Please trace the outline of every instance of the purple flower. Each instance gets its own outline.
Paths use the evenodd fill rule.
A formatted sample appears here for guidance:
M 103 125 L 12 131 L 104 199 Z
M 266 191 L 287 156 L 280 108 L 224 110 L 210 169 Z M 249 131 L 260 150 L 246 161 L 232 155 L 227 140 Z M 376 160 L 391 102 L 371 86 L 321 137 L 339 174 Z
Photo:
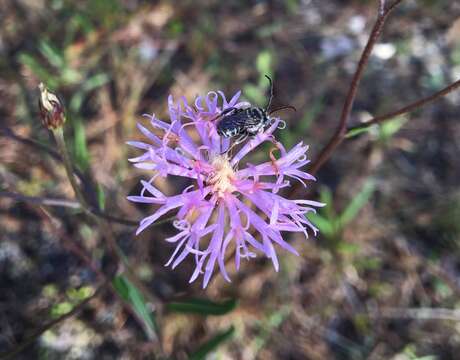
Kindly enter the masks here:
M 206 97 L 197 97 L 192 107 L 183 97 L 175 103 L 171 95 L 168 100 L 170 123 L 164 122 L 154 115 L 148 116 L 152 131 L 138 123 L 139 130 L 148 138 L 149 142 L 131 141 L 127 143 L 144 151 L 143 155 L 129 160 L 138 168 L 151 170 L 154 174 L 149 181 L 141 181 L 143 187 L 139 196 L 128 196 L 130 201 L 159 205 L 155 212 L 141 221 L 136 233 L 140 233 L 161 217 L 176 209 L 174 224 L 179 233 L 165 240 L 176 245 L 175 250 L 166 265 L 175 268 L 189 255 L 194 256 L 196 267 L 190 278 L 192 283 L 200 274 L 204 274 L 203 287 L 206 287 L 216 266 L 226 280 L 230 281 L 225 265 L 226 257 L 234 253 L 236 269 L 239 269 L 241 260 L 256 257 L 255 250 L 265 254 L 273 263 L 275 270 L 280 268 L 275 248 L 275 244 L 298 256 L 297 251 L 281 237 L 281 232 L 302 232 L 307 236 L 307 229 L 311 229 L 316 235 L 317 230 L 304 216 L 323 204 L 308 200 L 290 200 L 278 195 L 279 190 L 290 186 L 290 178 L 300 181 L 305 185 L 304 180 L 314 180 L 313 176 L 301 170 L 308 162 L 305 154 L 309 146 L 300 143 L 288 151 L 271 135 L 282 123 L 279 118 L 274 118 L 268 129 L 247 141 L 234 155 L 230 155 L 230 139 L 218 136 L 216 129 L 216 117 L 224 110 L 230 107 L 240 107 L 248 104 L 237 101 L 241 92 L 236 93 L 229 102 L 220 90 L 208 93 Z M 192 184 L 177 195 L 167 196 L 153 185 L 155 178 L 172 175 L 189 178 Z M 244 157 L 265 141 L 274 144 L 266 162 L 256 165 L 243 162 Z M 275 158 L 275 151 L 281 155 Z

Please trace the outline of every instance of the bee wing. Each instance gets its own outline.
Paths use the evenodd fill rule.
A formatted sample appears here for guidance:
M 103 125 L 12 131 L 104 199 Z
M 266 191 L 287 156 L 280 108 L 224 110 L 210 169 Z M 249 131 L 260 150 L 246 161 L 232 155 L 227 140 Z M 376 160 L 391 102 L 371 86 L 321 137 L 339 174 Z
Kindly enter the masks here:
M 248 127 L 254 126 L 257 125 L 261 123 L 262 119 L 258 119 L 253 117 L 249 117 L 247 116 L 245 121 L 245 125 Z
M 243 126 L 247 124 L 247 122 L 249 119 L 246 113 L 247 112 L 240 112 L 233 114 L 227 118 L 235 124 L 240 125 L 238 126 Z
M 231 107 L 224 110 L 219 114 L 218 114 L 209 121 L 214 121 L 220 119 L 221 119 L 226 116 L 230 116 L 231 114 L 237 110 L 239 109 L 235 107 Z
M 225 116 L 220 120 L 219 125 L 220 127 L 229 128 L 231 127 L 240 128 L 244 127 L 249 123 L 247 122 L 253 120 L 249 118 L 245 112 L 236 112 Z

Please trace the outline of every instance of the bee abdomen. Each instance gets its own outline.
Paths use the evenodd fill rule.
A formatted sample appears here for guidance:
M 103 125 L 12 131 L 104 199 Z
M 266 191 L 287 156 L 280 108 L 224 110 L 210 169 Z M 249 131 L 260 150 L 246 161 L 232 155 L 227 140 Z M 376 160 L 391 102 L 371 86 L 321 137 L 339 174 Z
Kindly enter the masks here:
M 254 135 L 262 129 L 267 122 L 268 117 L 264 109 L 253 107 L 250 108 L 238 109 L 222 118 L 217 125 L 217 131 L 220 136 L 227 137 L 232 137 L 243 134 Z
M 236 124 L 232 121 L 228 121 L 232 119 L 230 118 L 225 118 L 218 124 L 217 129 L 217 131 L 220 136 L 227 137 L 233 137 L 238 135 L 242 133 L 244 129 L 244 127 Z

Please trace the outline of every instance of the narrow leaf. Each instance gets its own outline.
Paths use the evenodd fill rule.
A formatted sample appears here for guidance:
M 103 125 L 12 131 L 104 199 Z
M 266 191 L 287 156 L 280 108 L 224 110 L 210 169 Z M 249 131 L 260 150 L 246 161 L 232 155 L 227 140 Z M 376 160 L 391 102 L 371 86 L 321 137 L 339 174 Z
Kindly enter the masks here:
M 89 153 L 87 147 L 85 130 L 83 122 L 79 119 L 74 119 L 73 123 L 74 131 L 74 145 L 75 159 L 77 163 L 82 170 L 88 170 L 90 162 L 89 159 Z
M 379 136 L 381 140 L 385 141 L 389 140 L 392 136 L 396 134 L 407 121 L 407 118 L 403 117 L 396 117 L 396 118 L 383 122 L 380 127 Z
M 349 130 L 346 134 L 345 137 L 348 138 L 354 137 L 363 133 L 370 132 L 371 128 L 372 130 L 372 125 L 369 126 L 360 128 L 358 128 Z
M 316 213 L 310 212 L 305 216 L 307 217 L 309 221 L 319 229 L 321 235 L 325 236 L 326 237 L 332 237 L 334 233 L 334 225 L 333 221 L 326 218 Z
M 108 75 L 104 73 L 99 73 L 92 76 L 85 81 L 82 87 L 83 92 L 88 92 L 93 90 L 107 83 L 110 79 Z
M 351 243 L 345 242 L 346 241 L 342 241 L 337 244 L 337 251 L 343 254 L 346 254 L 353 255 L 358 253 L 360 249 L 359 245 Z
M 18 58 L 20 63 L 21 63 L 32 71 L 33 74 L 44 82 L 51 88 L 56 88 L 58 85 L 58 80 L 43 66 L 31 55 L 27 53 L 21 53 Z
M 237 299 L 230 299 L 219 303 L 215 302 L 205 299 L 191 299 L 186 301 L 180 302 L 173 302 L 166 304 L 166 308 L 170 311 L 175 312 L 186 313 L 190 313 L 204 315 L 224 315 L 232 311 L 236 308 L 237 304 Z
M 207 355 L 208 355 L 215 350 L 222 344 L 228 340 L 232 337 L 235 330 L 233 326 L 224 331 L 219 333 L 212 338 L 204 344 L 196 351 L 190 355 L 189 360 L 200 360 L 205 359 Z
M 327 205 L 319 211 L 325 216 L 325 218 L 332 222 L 332 221 L 336 219 L 337 215 L 336 215 L 334 206 L 333 197 L 331 190 L 327 187 L 323 186 L 320 191 L 320 202 L 321 202 Z
M 99 73 L 87 79 L 84 83 L 79 91 L 74 94 L 70 102 L 69 106 L 72 112 L 76 113 L 80 111 L 83 102 L 89 93 L 95 89 L 107 83 L 110 79 L 108 75 L 104 73 Z
M 256 59 L 256 67 L 263 80 L 266 81 L 265 75 L 270 75 L 272 71 L 273 61 L 273 56 L 270 52 L 265 50 L 266 51 L 261 51 L 258 55 Z
M 112 283 L 115 289 L 122 299 L 126 301 L 130 305 L 137 315 L 144 323 L 144 330 L 149 338 L 155 338 L 156 328 L 154 315 L 153 314 L 146 303 L 142 294 L 133 283 L 132 283 L 122 274 L 117 276 L 113 279 Z
M 361 191 L 354 197 L 350 203 L 342 213 L 339 218 L 339 223 L 341 228 L 347 224 L 355 218 L 361 209 L 367 202 L 375 189 L 375 182 L 371 180 L 366 182 Z
M 99 184 L 97 184 L 97 197 L 99 208 L 99 209 L 103 211 L 105 210 L 106 198 L 105 193 L 103 187 Z
M 60 70 L 62 70 L 65 66 L 65 61 L 62 53 L 48 41 L 44 40 L 42 40 L 39 44 L 39 49 L 42 54 L 48 61 L 48 62 L 56 68 Z

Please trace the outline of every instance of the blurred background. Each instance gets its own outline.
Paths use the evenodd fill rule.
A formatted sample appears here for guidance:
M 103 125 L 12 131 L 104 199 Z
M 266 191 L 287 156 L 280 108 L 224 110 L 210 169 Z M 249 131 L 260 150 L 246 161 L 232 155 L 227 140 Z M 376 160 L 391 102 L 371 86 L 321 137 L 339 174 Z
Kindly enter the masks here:
M 30 143 L 27 138 L 54 149 L 54 142 L 38 118 L 38 82 L 43 82 L 65 102 L 68 119 L 65 130 L 72 156 L 88 188 L 84 190 L 109 214 L 127 220 L 138 220 L 153 210 L 127 202 L 126 195 L 139 193 L 139 179 L 147 179 L 149 174 L 131 166 L 126 159 L 139 154 L 124 142 L 143 139 L 135 127 L 143 113 L 156 113 L 160 118 L 167 119 L 167 95 L 184 96 L 189 100 L 219 88 L 229 96 L 241 89 L 245 100 L 264 106 L 268 88 L 265 73 L 274 78 L 276 104 L 292 104 L 298 111 L 281 113 L 288 126 L 277 134 L 287 148 L 302 140 L 310 145 L 309 158 L 314 158 L 334 132 L 352 75 L 376 15 L 377 1 L 354 0 L 220 1 L 165 1 L 109 0 L 79 1 L 4 0 L 0 2 L 0 324 L 0 354 L 15 348 L 42 326 L 68 312 L 95 291 L 98 273 L 88 263 L 107 274 L 115 263 L 100 232 L 77 209 L 52 207 L 12 198 L 10 194 L 74 200 L 63 166 L 45 148 Z M 173 271 L 163 266 L 174 248 L 162 240 L 176 231 L 169 222 L 134 237 L 135 225 L 110 222 L 118 243 L 144 285 L 166 307 L 158 324 L 160 340 L 149 334 L 111 291 L 105 291 L 84 307 L 79 314 L 47 330 L 13 359 L 133 359 L 158 357 L 161 342 L 163 356 L 172 359 L 384 359 L 458 359 L 460 355 L 460 300 L 460 170 L 458 156 L 460 150 L 459 91 L 432 104 L 347 140 L 317 175 L 318 181 L 309 185 L 309 197 L 327 202 L 328 206 L 312 219 L 322 231 L 318 237 L 288 236 L 302 256 L 296 257 L 279 250 L 281 269 L 277 274 L 265 257 L 243 263 L 238 274 L 230 264 L 231 284 L 216 275 L 204 292 L 199 282 L 188 284 L 193 258 Z M 448 0 L 405 0 L 391 16 L 366 69 L 352 114 L 352 125 L 387 112 L 435 92 L 460 77 L 460 2 Z M 175 309 L 171 302 L 199 298 L 208 310 Z M 150 303 L 139 294 L 140 308 L 150 313 Z M 175 183 L 164 182 L 161 189 L 174 194 Z

